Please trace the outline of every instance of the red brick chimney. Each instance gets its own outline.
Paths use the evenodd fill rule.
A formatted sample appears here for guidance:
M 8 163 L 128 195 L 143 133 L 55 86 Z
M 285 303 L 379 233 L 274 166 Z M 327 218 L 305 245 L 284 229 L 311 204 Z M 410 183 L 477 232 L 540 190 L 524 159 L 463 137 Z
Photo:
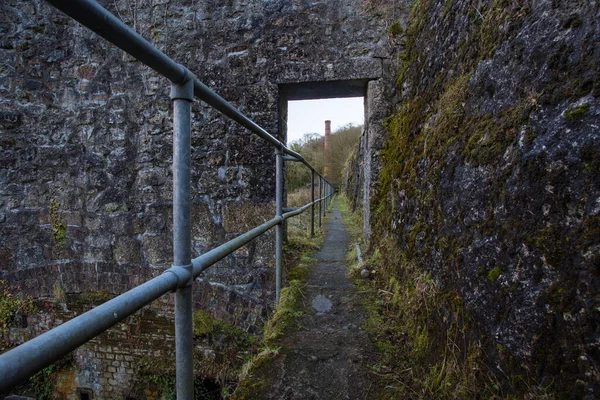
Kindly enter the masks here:
M 323 175 L 327 178 L 329 177 L 331 170 L 330 161 L 331 163 L 330 135 L 331 137 L 331 121 L 326 119 L 325 124 L 324 150 L 324 171 Z

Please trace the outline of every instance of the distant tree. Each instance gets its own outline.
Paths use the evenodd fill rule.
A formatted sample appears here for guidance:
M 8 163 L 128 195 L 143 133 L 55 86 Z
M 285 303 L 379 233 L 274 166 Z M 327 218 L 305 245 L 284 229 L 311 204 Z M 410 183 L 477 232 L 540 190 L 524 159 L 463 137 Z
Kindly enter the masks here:
M 330 182 L 336 186 L 341 182 L 343 168 L 348 157 L 354 149 L 358 142 L 362 132 L 362 126 L 356 126 L 349 124 L 338 129 L 332 133 L 330 140 L 330 145 L 331 151 L 330 155 L 331 159 L 329 162 L 331 167 L 330 170 L 330 174 L 327 178 Z
M 323 170 L 323 137 L 316 133 L 307 133 L 300 139 L 294 142 L 290 146 L 291 149 L 299 153 L 321 174 Z M 288 189 L 292 191 L 310 184 L 311 180 L 311 174 L 309 169 L 301 163 L 295 162 L 287 163 L 287 179 Z
M 349 124 L 340 128 L 333 132 L 330 138 L 330 149 L 331 147 L 330 159 L 331 173 L 327 178 L 332 184 L 337 185 L 341 180 L 341 176 L 344 165 L 347 158 L 358 142 L 362 131 L 362 126 L 356 126 Z M 319 173 L 323 174 L 324 158 L 324 137 L 316 133 L 308 133 L 298 140 L 290 144 L 291 149 L 301 154 Z M 301 163 L 293 162 L 287 164 L 287 181 L 289 192 L 310 184 L 311 180 L 310 170 Z

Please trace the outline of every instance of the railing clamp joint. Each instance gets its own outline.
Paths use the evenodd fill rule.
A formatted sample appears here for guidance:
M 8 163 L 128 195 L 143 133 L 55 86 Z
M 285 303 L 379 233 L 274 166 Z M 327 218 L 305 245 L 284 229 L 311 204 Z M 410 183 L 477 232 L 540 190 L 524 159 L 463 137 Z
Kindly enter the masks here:
M 178 266 L 174 265 L 170 268 L 163 272 L 163 274 L 171 273 L 176 276 L 177 282 L 177 288 L 182 288 L 187 287 L 192 285 L 193 281 L 193 264 L 182 266 Z M 172 291 L 175 292 L 176 290 Z
M 181 83 L 171 82 L 171 87 L 170 96 L 171 100 L 186 100 L 192 102 L 194 101 L 194 82 L 196 78 L 189 70 L 180 64 L 178 64 L 183 70 Z

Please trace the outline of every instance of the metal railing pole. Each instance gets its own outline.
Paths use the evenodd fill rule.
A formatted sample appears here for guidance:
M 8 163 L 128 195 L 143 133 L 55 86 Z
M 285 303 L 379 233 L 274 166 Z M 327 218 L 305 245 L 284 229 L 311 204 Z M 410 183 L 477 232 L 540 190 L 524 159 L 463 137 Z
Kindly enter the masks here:
M 321 184 L 321 189 L 322 197 L 325 199 L 322 201 L 323 205 L 321 209 L 322 213 L 322 217 L 324 220 L 326 213 L 326 207 L 325 188 L 325 179 L 322 179 Z
M 174 126 L 173 143 L 173 233 L 174 265 L 189 270 L 189 278 L 184 282 L 179 282 L 175 297 L 176 370 L 176 383 L 177 399 L 182 400 L 193 399 L 194 395 L 193 352 L 193 314 L 192 294 L 193 268 L 191 258 L 191 197 L 190 193 L 191 181 L 191 104 L 194 98 L 194 81 L 189 79 L 181 85 L 171 84 L 171 98 L 173 102 L 173 122 Z
M 322 196 L 322 192 L 321 188 L 322 184 L 322 179 L 320 175 L 319 177 L 319 189 L 318 194 L 319 202 L 319 206 L 318 210 L 319 218 L 318 217 L 319 228 L 321 228 L 321 223 L 322 205 L 322 199 L 321 201 Z
M 326 190 L 326 186 L 327 184 L 325 180 L 323 182 L 323 191 L 325 198 L 323 212 L 323 217 L 325 217 L 327 212 L 327 200 L 328 200 L 326 196 L 327 191 Z
M 314 194 L 315 186 L 315 172 L 311 170 L 311 203 L 313 203 L 311 207 L 311 217 L 310 221 L 311 227 L 311 234 L 310 232 L 311 237 L 314 237 L 314 204 L 315 198 Z
M 281 217 L 283 213 L 283 151 L 282 149 L 277 149 L 276 152 L 276 217 Z M 283 239 L 283 220 L 276 227 L 276 255 L 275 253 L 276 261 L 276 305 L 279 301 L 281 286 L 282 251 Z

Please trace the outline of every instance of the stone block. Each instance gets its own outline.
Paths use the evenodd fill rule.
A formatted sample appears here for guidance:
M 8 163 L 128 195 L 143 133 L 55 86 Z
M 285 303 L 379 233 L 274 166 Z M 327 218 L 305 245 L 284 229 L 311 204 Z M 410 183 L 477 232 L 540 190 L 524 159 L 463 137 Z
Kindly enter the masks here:
M 169 266 L 172 262 L 172 240 L 170 236 L 164 235 L 150 236 L 152 235 L 145 235 L 142 240 L 142 249 L 146 262 L 154 266 Z
M 141 247 L 140 243 L 138 239 L 133 237 L 120 237 L 117 241 L 115 245 L 115 251 L 114 249 L 115 258 L 118 263 L 136 263 L 140 262 L 141 258 Z
M 275 217 L 274 205 L 270 203 L 240 202 L 233 202 L 225 204 L 223 215 L 223 225 L 226 232 L 243 233 Z

